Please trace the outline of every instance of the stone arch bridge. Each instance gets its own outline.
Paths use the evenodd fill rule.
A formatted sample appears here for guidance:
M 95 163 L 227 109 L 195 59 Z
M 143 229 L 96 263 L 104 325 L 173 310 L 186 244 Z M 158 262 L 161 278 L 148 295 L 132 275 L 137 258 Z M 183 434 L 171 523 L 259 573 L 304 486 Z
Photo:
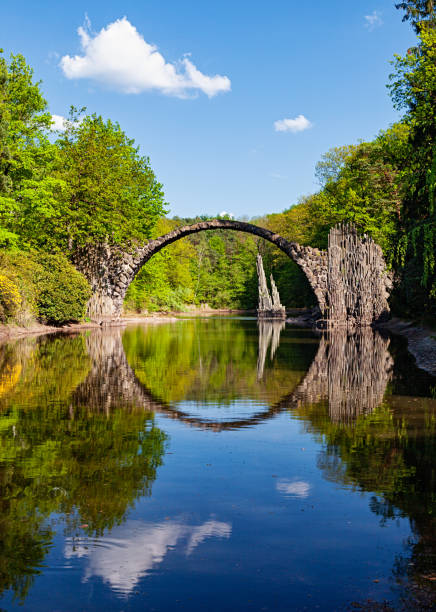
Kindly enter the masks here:
M 76 251 L 73 260 L 76 266 L 86 277 L 91 284 L 92 296 L 88 305 L 88 317 L 101 323 L 119 318 L 128 287 L 144 264 L 155 254 L 168 245 L 186 236 L 203 231 L 222 229 L 249 233 L 269 241 L 285 253 L 303 270 L 316 297 L 322 318 L 341 324 L 364 325 L 374 323 L 389 312 L 387 299 L 389 294 L 390 282 L 381 250 L 368 236 L 359 237 L 353 227 L 342 227 L 331 230 L 331 243 L 327 251 L 321 250 L 289 241 L 269 230 L 249 223 L 222 219 L 214 219 L 178 228 L 128 252 L 103 244 L 84 247 Z

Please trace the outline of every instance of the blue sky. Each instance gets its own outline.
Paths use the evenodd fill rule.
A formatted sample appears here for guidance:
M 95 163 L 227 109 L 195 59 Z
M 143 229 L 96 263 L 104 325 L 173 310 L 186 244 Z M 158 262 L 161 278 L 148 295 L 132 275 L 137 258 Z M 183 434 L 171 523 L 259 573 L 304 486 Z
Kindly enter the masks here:
M 397 119 L 386 88 L 393 53 L 403 54 L 415 39 L 411 26 L 401 22 L 402 13 L 394 9 L 394 0 L 342 0 L 302 2 L 293 0 L 249 1 L 152 0 L 41 2 L 23 0 L 17 5 L 3 3 L 0 25 L 0 44 L 6 53 L 22 53 L 43 83 L 42 88 L 53 114 L 65 116 L 71 103 L 117 121 L 148 157 L 164 188 L 171 215 L 188 216 L 227 212 L 250 217 L 283 210 L 318 188 L 314 176 L 314 165 L 329 148 L 368 139 Z

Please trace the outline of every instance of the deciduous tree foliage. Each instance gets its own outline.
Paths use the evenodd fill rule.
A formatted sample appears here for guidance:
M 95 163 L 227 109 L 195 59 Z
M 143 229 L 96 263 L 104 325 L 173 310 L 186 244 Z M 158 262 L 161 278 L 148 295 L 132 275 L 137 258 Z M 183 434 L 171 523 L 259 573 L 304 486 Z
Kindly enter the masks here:
M 391 76 L 390 90 L 395 107 L 406 111 L 404 121 L 409 128 L 408 145 L 408 153 L 402 177 L 403 185 L 403 193 L 397 254 L 397 264 L 402 276 L 401 285 L 401 292 L 412 311 L 422 307 L 436 314 L 436 275 L 435 262 L 436 240 L 436 213 L 435 200 L 436 178 L 436 29 L 431 22 L 421 24 L 418 38 L 419 44 L 404 57 L 396 56 L 394 64 L 395 71 Z
M 0 213 L 1 227 L 0 238 L 5 246 L 17 244 L 33 246 L 47 250 L 71 250 L 76 246 L 103 241 L 124 246 L 133 242 L 147 240 L 156 221 L 164 212 L 164 199 L 161 185 L 157 181 L 147 157 L 141 156 L 132 139 L 127 137 L 118 124 L 96 115 L 83 116 L 84 109 L 72 109 L 65 131 L 53 142 L 52 120 L 38 83 L 33 83 L 33 73 L 22 56 L 16 55 L 8 62 L 2 57 L 0 61 L 0 133 L 2 137 L 0 153 Z
M 417 33 L 419 32 L 422 23 L 429 20 L 434 21 L 436 17 L 434 0 L 407 0 L 395 4 L 395 8 L 406 11 L 403 17 L 403 21 L 411 21 L 414 28 Z
M 157 219 L 165 212 L 162 186 L 156 179 L 148 158 L 141 155 L 133 140 L 127 137 L 118 124 L 96 115 L 82 117 L 73 110 L 65 132 L 58 140 L 59 156 L 58 174 L 66 185 L 63 202 L 63 215 L 60 219 L 64 233 L 61 237 L 68 248 L 96 242 L 104 242 L 125 246 L 132 242 L 143 242 L 149 237 Z
M 119 125 L 96 115 L 83 117 L 83 110 L 72 109 L 69 120 L 65 124 L 65 131 L 56 135 L 52 127 L 52 119 L 40 89 L 40 83 L 34 82 L 32 70 L 21 55 L 12 55 L 8 61 L 0 55 L 0 248 L 30 250 L 48 253 L 64 252 L 69 258 L 77 247 L 102 242 L 127 248 L 148 239 L 157 220 L 164 212 L 164 199 L 162 189 L 153 172 L 148 158 L 140 155 L 132 139 L 128 138 Z M 86 294 L 83 277 L 71 273 L 71 291 L 64 291 L 66 285 L 60 284 L 57 296 L 59 307 L 52 303 L 42 318 L 61 322 L 58 317 L 83 311 L 82 307 L 72 309 L 68 307 L 74 293 Z M 30 270 L 34 268 L 34 254 L 29 254 L 28 265 Z M 42 296 L 42 288 L 32 300 L 36 301 Z
M 24 213 L 22 191 L 33 185 L 36 192 L 50 194 L 53 188 L 48 174 L 55 151 L 47 136 L 51 121 L 51 117 L 47 110 L 47 104 L 41 93 L 39 83 L 33 83 L 33 72 L 21 55 L 11 55 L 9 63 L 0 55 L 0 246 L 14 246 L 23 241 L 21 234 L 21 223 Z

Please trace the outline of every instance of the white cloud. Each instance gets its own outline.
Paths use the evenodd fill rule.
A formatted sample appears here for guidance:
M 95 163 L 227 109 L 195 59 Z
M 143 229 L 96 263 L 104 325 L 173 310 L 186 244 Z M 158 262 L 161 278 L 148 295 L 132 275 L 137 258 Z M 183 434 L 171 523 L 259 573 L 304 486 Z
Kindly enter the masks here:
M 221 211 L 218 216 L 219 217 L 227 217 L 227 215 L 230 219 L 234 219 L 235 217 L 236 216 L 232 213 L 225 211 Z
M 78 126 L 83 121 L 83 117 L 76 122 L 72 122 L 63 116 L 54 114 L 50 117 L 52 117 L 52 130 L 64 131 L 70 126 Z
M 296 117 L 297 118 L 291 119 L 287 118 L 280 120 L 274 122 L 274 127 L 275 131 L 282 132 L 290 132 L 295 133 L 303 131 L 311 128 L 313 124 L 303 115 L 301 114 Z
M 300 498 L 304 498 L 308 497 L 311 487 L 310 483 L 303 481 L 291 481 L 286 479 L 282 479 L 277 482 L 276 487 L 278 491 L 286 495 Z
M 379 11 L 375 10 L 369 15 L 365 15 L 364 17 L 365 21 L 365 27 L 369 30 L 371 31 L 378 27 L 382 26 L 383 25 L 383 21 L 381 17 L 381 13 Z
M 67 121 L 65 117 L 59 115 L 53 114 L 52 117 L 52 129 L 55 130 L 64 131 L 66 128 L 66 121 Z
M 167 62 L 154 45 L 148 43 L 127 18 L 123 17 L 105 27 L 95 34 L 91 33 L 89 21 L 82 27 L 78 28 L 83 54 L 74 56 L 66 55 L 61 58 L 60 65 L 66 77 L 70 79 L 91 79 L 127 94 L 135 94 L 151 90 L 155 90 L 165 94 L 180 97 L 186 97 L 192 92 L 202 91 L 210 98 L 221 92 L 231 91 L 231 83 L 229 77 L 218 75 L 210 76 L 202 74 L 186 55 L 175 64 Z
M 114 528 L 108 535 L 93 541 L 85 539 L 79 544 L 75 541 L 68 542 L 64 550 L 65 558 L 88 558 L 84 579 L 85 581 L 94 576 L 100 577 L 110 585 L 112 589 L 121 595 L 128 596 L 142 577 L 146 577 L 156 565 L 162 563 L 168 551 L 174 549 L 181 540 L 186 542 L 185 554 L 189 556 L 203 541 L 210 537 L 229 538 L 232 530 L 231 524 L 210 519 L 203 524 L 195 526 L 186 524 L 178 519 L 159 523 L 144 523 L 140 521 L 130 520 L 120 526 Z

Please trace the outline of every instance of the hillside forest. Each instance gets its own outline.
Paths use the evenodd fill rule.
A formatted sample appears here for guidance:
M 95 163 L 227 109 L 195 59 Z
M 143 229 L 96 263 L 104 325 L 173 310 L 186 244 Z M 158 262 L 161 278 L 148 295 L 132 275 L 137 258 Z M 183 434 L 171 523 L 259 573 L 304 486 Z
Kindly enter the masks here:
M 34 320 L 56 324 L 83 319 L 90 294 L 89 284 L 71 263 L 77 250 L 89 244 L 105 244 L 126 250 L 178 227 L 209 218 L 168 218 L 169 205 L 149 160 L 115 121 L 72 107 L 63 129 L 56 131 L 41 87 L 23 56 L 1 53 L 0 58 L 0 320 L 25 325 Z M 246 220 L 269 229 L 292 241 L 325 249 L 329 229 L 338 222 L 350 222 L 378 242 L 395 277 L 391 305 L 395 314 L 416 319 L 425 316 L 436 321 L 436 14 L 432 0 L 411 0 L 396 4 L 400 17 L 416 32 L 416 45 L 408 49 L 405 56 L 395 55 L 387 85 L 393 105 L 402 119 L 390 126 L 384 126 L 374 139 L 330 149 L 322 156 L 315 169 L 319 189 L 280 212 Z M 143 312 L 183 310 L 206 304 L 213 308 L 253 309 L 257 304 L 256 253 L 261 252 L 267 273 L 273 272 L 283 303 L 290 308 L 312 306 L 316 301 L 300 268 L 272 245 L 245 233 L 217 230 L 195 234 L 176 242 L 159 252 L 143 267 L 129 289 L 125 302 L 125 312 Z

